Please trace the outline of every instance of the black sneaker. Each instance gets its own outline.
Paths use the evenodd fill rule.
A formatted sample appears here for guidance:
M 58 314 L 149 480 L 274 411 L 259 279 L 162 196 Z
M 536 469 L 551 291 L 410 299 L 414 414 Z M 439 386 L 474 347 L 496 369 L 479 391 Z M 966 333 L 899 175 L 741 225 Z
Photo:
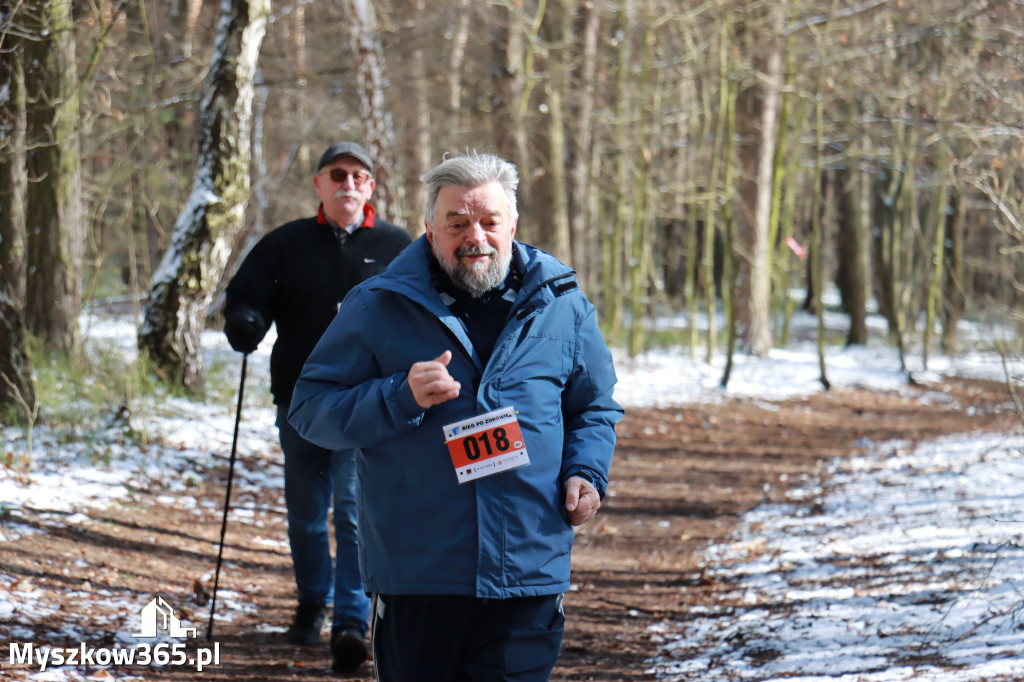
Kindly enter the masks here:
M 314 645 L 320 642 L 320 631 L 327 615 L 327 605 L 310 602 L 304 602 L 300 601 L 296 609 L 293 623 L 286 632 L 286 642 L 308 646 Z
M 353 624 L 343 624 L 332 629 L 330 645 L 332 656 L 332 671 L 339 673 L 348 673 L 355 672 L 368 657 L 368 651 L 362 631 L 359 627 Z

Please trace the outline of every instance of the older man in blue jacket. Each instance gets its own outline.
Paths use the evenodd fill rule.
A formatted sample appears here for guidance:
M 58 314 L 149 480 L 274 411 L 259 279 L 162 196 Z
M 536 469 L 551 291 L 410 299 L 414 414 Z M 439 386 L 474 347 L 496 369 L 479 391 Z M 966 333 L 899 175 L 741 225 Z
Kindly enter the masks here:
M 515 240 L 517 169 L 498 157 L 476 153 L 448 159 L 423 177 L 427 189 L 426 234 L 395 259 L 385 272 L 354 288 L 308 360 L 295 389 L 289 420 L 305 438 L 326 448 L 358 448 L 360 568 L 365 588 L 373 597 L 372 649 L 379 679 L 388 682 L 472 680 L 547 681 L 557 659 L 563 633 L 562 595 L 569 587 L 573 528 L 593 518 L 605 493 L 621 407 L 613 400 L 614 368 L 590 303 L 580 290 L 573 271 L 545 252 Z

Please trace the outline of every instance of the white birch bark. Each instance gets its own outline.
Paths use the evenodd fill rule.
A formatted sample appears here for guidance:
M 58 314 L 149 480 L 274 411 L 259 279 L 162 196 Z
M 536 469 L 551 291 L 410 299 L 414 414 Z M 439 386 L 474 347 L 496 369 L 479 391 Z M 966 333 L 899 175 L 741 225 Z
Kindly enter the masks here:
M 781 76 L 781 55 L 777 46 L 773 44 L 766 58 L 766 78 L 761 87 L 762 91 L 759 127 L 760 129 L 753 223 L 752 248 L 750 262 L 750 288 L 748 342 L 752 353 L 759 357 L 766 357 L 772 345 L 770 321 L 770 310 L 771 246 L 769 241 L 772 192 L 773 161 L 775 153 L 779 84 Z
M 203 371 L 200 337 L 214 292 L 225 271 L 233 236 L 243 228 L 245 210 L 250 190 L 251 127 L 256 65 L 270 10 L 270 0 L 223 0 L 203 101 L 198 164 L 189 198 L 176 222 L 169 247 L 153 277 L 139 333 L 139 348 L 147 351 L 166 380 L 196 391 L 202 387 Z

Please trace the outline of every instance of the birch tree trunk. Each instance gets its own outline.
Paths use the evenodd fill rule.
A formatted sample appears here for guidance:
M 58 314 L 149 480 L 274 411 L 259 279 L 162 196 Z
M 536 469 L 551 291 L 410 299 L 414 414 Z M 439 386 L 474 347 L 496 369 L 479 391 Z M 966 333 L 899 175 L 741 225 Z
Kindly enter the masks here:
M 256 65 L 270 10 L 270 0 L 222 0 L 219 24 L 202 104 L 198 165 L 188 201 L 176 221 L 169 247 L 153 277 L 138 339 L 140 349 L 148 353 L 164 379 L 196 392 L 202 388 L 203 366 L 200 343 L 205 318 L 217 285 L 224 275 L 232 241 L 244 224 L 244 214 L 250 191 L 251 127 Z
M 770 321 L 771 295 L 771 244 L 769 240 L 773 191 L 772 181 L 777 115 L 782 62 L 779 45 L 774 42 L 767 48 L 768 52 L 764 60 L 765 79 L 757 88 L 756 100 L 759 117 L 759 129 L 757 135 L 756 170 L 750 242 L 749 274 L 750 280 L 750 295 L 747 303 L 747 316 L 746 341 L 752 354 L 765 358 L 772 345 Z M 779 8 L 770 6 L 770 10 L 776 13 L 776 18 L 782 17 Z M 781 26 L 781 21 L 772 21 L 773 28 Z
M 371 0 L 348 0 L 347 6 L 352 20 L 350 31 L 351 48 L 354 56 L 357 75 L 357 94 L 360 104 L 360 112 L 364 128 L 364 145 L 375 163 L 374 177 L 376 185 L 374 191 L 373 204 L 379 216 L 390 222 L 397 223 L 401 222 L 402 188 L 397 171 L 393 124 L 385 98 L 386 78 L 386 63 L 384 58 L 376 12 Z
M 35 181 L 28 183 L 26 220 L 27 265 L 25 321 L 30 331 L 42 339 L 47 348 L 69 353 L 78 348 L 84 235 L 82 221 L 82 201 L 77 66 L 71 0 L 33 0 L 24 4 L 24 23 L 29 39 L 24 41 L 26 104 L 27 175 Z

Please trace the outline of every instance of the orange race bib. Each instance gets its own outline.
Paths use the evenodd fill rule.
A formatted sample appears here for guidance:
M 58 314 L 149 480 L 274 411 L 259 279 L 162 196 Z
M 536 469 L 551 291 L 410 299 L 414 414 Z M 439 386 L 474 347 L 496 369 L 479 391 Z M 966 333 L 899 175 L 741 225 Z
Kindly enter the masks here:
M 511 406 L 448 425 L 443 428 L 446 441 L 459 483 L 491 475 L 530 464 L 528 455 L 515 410 Z

